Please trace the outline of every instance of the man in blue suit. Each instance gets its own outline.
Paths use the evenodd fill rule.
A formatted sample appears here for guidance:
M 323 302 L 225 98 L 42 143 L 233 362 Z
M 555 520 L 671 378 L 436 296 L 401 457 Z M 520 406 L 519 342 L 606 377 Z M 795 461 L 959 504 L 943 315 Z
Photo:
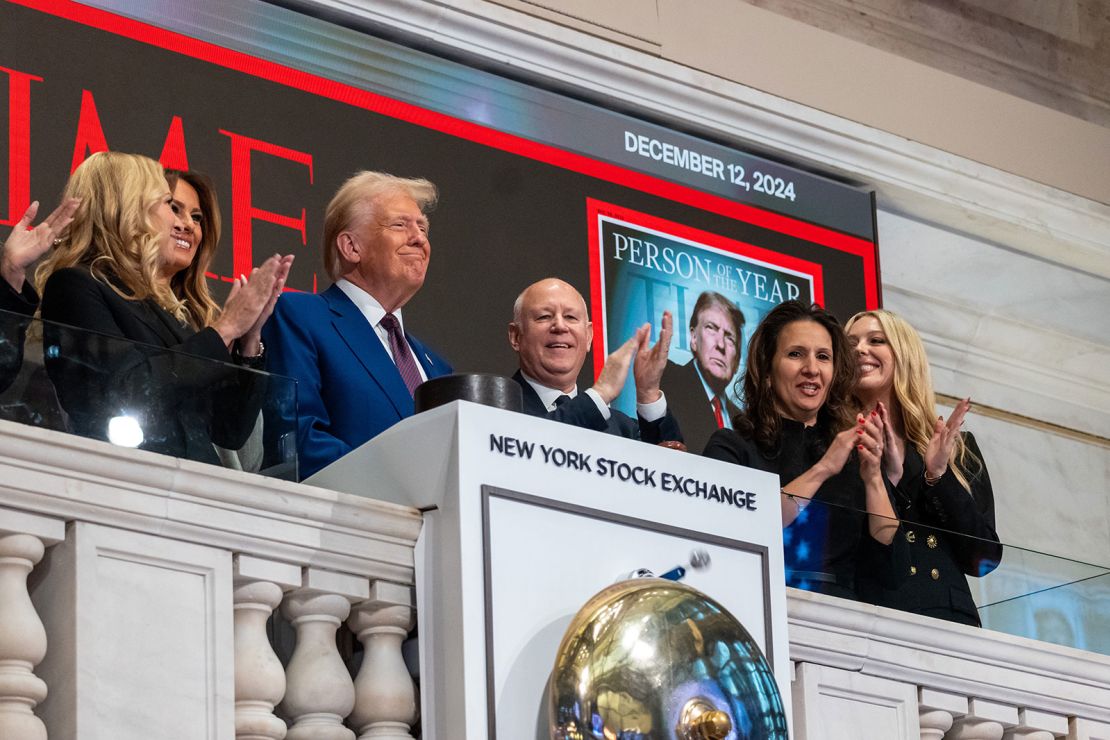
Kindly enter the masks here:
M 352 177 L 340 187 L 327 208 L 324 226 L 324 263 L 335 284 L 320 295 L 287 293 L 279 301 L 263 333 L 271 371 L 297 379 L 299 474 L 304 479 L 414 412 L 413 390 L 422 381 L 452 372 L 449 364 L 404 329 L 401 309 L 423 285 L 430 256 L 427 212 L 437 198 L 435 186 L 425 179 L 404 179 L 383 173 L 363 171 Z
M 523 412 L 580 427 L 656 444 L 663 443 L 673 446 L 682 442 L 683 437 L 660 388 L 661 377 L 666 365 L 672 330 L 670 313 L 664 311 L 658 343 L 650 345 L 650 324 L 645 324 L 629 339 L 608 357 L 594 385 L 579 394 L 577 380 L 593 338 L 593 328 L 588 316 L 584 299 L 574 287 L 559 279 L 549 278 L 528 286 L 516 300 L 508 333 L 510 345 L 518 353 L 520 368 L 513 378 L 523 389 Z M 623 390 L 630 368 L 635 382 L 638 414 L 635 420 L 609 405 Z

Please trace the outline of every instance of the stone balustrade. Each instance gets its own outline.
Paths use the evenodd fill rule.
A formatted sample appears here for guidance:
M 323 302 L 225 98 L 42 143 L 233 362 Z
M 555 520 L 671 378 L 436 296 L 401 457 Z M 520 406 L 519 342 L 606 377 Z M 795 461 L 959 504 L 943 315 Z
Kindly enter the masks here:
M 412 737 L 419 702 L 400 647 L 414 622 L 414 549 L 422 515 L 413 509 L 126 449 L 0 421 L 0 738 L 35 740 L 85 737 L 246 740 L 401 740 Z M 801 592 L 788 592 L 795 739 L 852 738 L 946 740 L 1110 740 L 1110 657 Z M 275 612 L 284 616 L 296 638 L 284 669 L 267 632 Z M 354 679 L 335 643 L 341 629 L 362 646 L 363 659 Z
M 93 736 L 125 740 L 173 739 L 336 740 L 409 738 L 417 717 L 416 692 L 402 657 L 401 643 L 415 621 L 413 548 L 421 526 L 421 513 L 404 507 L 114 446 L 0 421 L 0 738 L 39 740 Z M 280 613 L 296 635 L 284 668 L 267 635 L 273 613 Z M 336 631 L 347 629 L 365 655 L 355 680 L 337 648 Z

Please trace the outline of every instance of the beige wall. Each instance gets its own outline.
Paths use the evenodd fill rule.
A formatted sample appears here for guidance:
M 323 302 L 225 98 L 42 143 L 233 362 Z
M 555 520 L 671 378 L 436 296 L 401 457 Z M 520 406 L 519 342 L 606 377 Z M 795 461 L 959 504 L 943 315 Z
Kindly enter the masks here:
M 578 0 L 499 0 L 502 4 L 645 52 L 912 140 L 1105 204 L 1110 204 L 1110 129 L 993 88 L 755 6 L 741 0 L 621 0 L 617 2 L 589 3 Z

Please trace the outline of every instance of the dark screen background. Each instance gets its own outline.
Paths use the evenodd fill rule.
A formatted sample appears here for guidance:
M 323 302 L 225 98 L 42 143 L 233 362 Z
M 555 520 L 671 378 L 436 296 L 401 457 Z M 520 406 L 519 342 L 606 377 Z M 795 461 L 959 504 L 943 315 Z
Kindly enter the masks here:
M 375 169 L 433 180 L 440 189 L 440 204 L 431 214 L 432 262 L 425 287 L 405 309 L 406 326 L 452 361 L 457 370 L 511 374 L 516 362 L 505 338 L 512 302 L 523 287 L 545 276 L 560 276 L 589 296 L 587 196 L 824 265 L 826 306 L 842 319 L 866 307 L 864 261 L 858 256 L 655 195 L 610 179 L 603 179 L 393 117 L 390 103 L 375 113 L 342 86 L 319 79 L 319 89 L 311 92 L 256 75 L 274 74 L 275 66 L 261 61 L 255 75 L 26 8 L 0 4 L 0 67 L 42 78 L 30 85 L 30 193 L 43 202 L 43 215 L 53 208 L 71 168 L 84 91 L 91 94 L 109 148 L 159 157 L 173 117 L 181 117 L 189 166 L 212 176 L 220 196 L 225 228 L 212 271 L 223 277 L 232 274 L 232 253 L 247 246 L 233 241 L 231 138 L 225 131 L 311 156 L 312 167 L 258 151 L 251 156 L 250 200 L 255 207 L 289 216 L 306 215 L 307 246 L 295 230 L 256 220 L 251 224 L 254 264 L 275 251 L 297 255 L 289 286 L 302 291 L 329 286 L 319 254 L 324 207 L 341 181 L 360 169 Z M 19 176 L 7 146 L 0 149 L 0 220 L 15 221 L 8 205 L 11 178 Z M 10 74 L 0 70 L 0 143 L 20 112 L 10 106 Z M 150 31 L 149 39 L 187 50 L 187 38 Z M 526 154 L 546 148 L 518 141 L 514 148 Z M 211 287 L 220 299 L 226 294 L 226 283 L 216 279 Z M 235 65 L 254 71 L 239 55 Z M 442 127 L 441 118 L 428 114 L 431 124 Z M 588 360 L 582 375 L 592 372 Z

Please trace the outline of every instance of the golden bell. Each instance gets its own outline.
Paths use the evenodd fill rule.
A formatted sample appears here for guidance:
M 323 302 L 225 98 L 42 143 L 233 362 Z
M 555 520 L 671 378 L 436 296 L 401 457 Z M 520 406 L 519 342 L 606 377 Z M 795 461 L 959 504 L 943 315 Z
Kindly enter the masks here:
M 553 740 L 605 739 L 616 740 L 739 740 L 749 738 L 787 740 L 787 721 L 777 685 L 766 659 L 746 629 L 716 601 L 683 583 L 653 578 L 634 578 L 611 585 L 590 599 L 573 618 L 560 644 L 548 690 L 550 735 Z

